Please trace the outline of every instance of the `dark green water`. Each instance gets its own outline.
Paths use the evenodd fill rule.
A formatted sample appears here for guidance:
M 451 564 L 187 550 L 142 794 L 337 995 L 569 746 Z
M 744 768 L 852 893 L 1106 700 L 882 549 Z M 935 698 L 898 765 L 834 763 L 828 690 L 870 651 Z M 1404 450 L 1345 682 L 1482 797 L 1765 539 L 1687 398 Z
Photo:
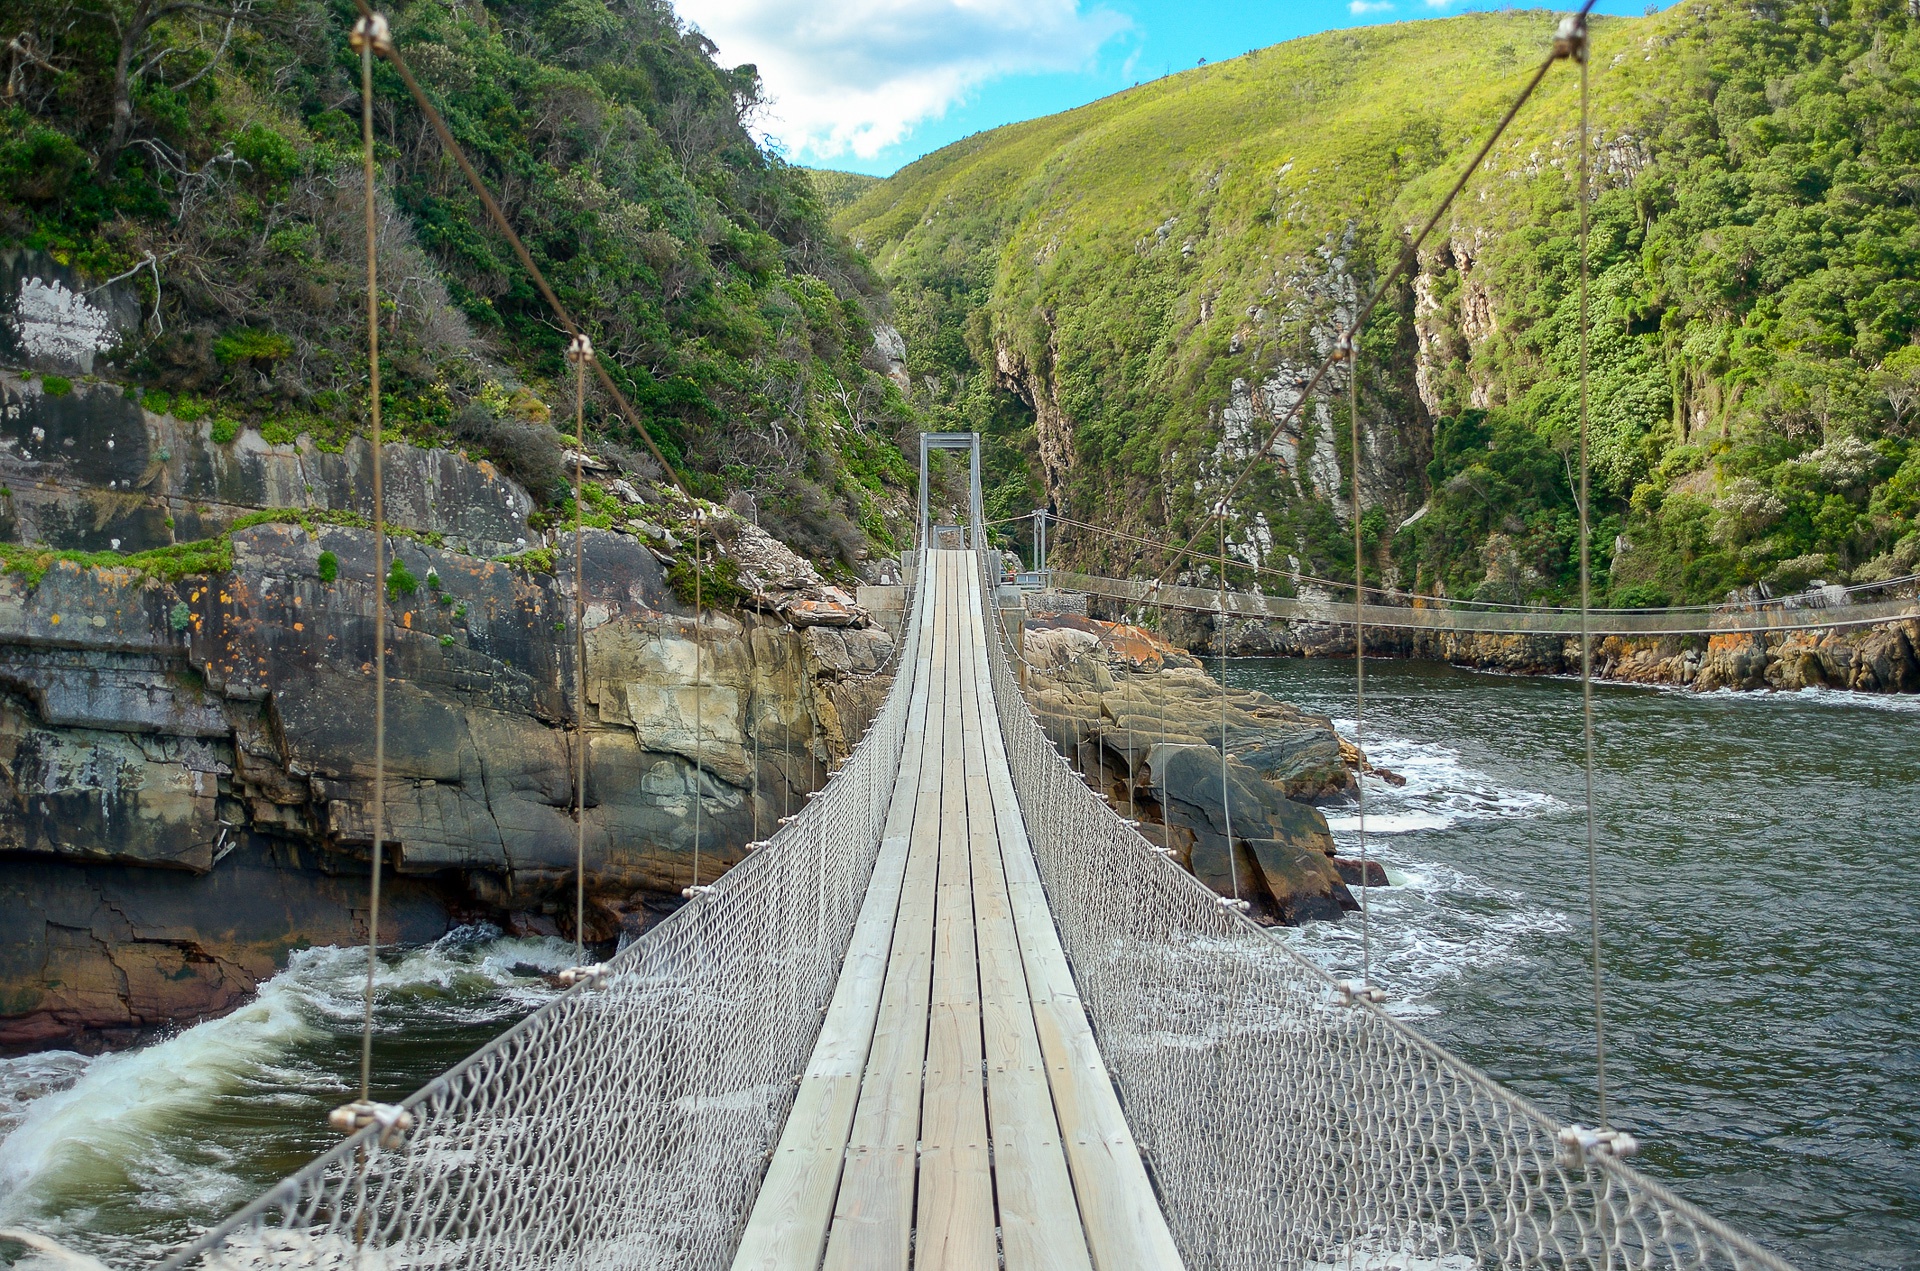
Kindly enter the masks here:
M 1604 688 L 1598 693 L 1600 849 L 1614 1121 L 1643 1138 L 1642 1166 L 1807 1269 L 1920 1268 L 1920 699 L 1860 699 L 1832 693 L 1709 696 Z M 1370 841 L 1403 885 L 1374 891 L 1370 941 L 1376 978 L 1421 1028 L 1566 1120 L 1595 1119 L 1577 683 L 1478 676 L 1427 665 L 1374 664 L 1365 744 L 1374 760 L 1408 776 L 1405 788 L 1370 785 Z M 57 1052 L 0 1062 L 0 1226 L 33 1226 L 119 1266 L 138 1266 L 235 1208 L 334 1140 L 323 1121 L 356 1076 L 362 953 L 321 948 L 301 955 L 248 1008 L 125 1054 L 93 1059 Z M 570 965 L 571 946 L 473 931 L 394 959 L 381 971 L 379 1065 L 382 1098 L 414 1089 L 552 993 L 528 968 Z M 1230 665 L 1229 677 L 1351 722 L 1352 668 L 1337 663 L 1247 660 Z M 1294 933 L 1307 953 L 1346 971 L 1359 969 L 1361 927 L 1353 920 Z M 1351 809 L 1333 808 L 1336 831 L 1351 844 Z
M 1606 687 L 1596 691 L 1600 903 L 1605 944 L 1610 1118 L 1643 1140 L 1642 1168 L 1805 1268 L 1920 1268 L 1920 699 L 1873 699 L 1833 692 L 1713 695 Z M 1594 1063 L 1578 683 L 1477 675 L 1429 664 L 1369 664 L 1366 748 L 1374 760 L 1409 777 L 1404 789 L 1369 782 L 1369 842 L 1406 886 L 1374 891 L 1370 941 L 1376 977 L 1427 1033 L 1564 1119 L 1594 1122 Z M 1354 712 L 1352 664 L 1250 659 L 1230 664 L 1229 679 L 1334 716 L 1350 735 Z M 1361 931 L 1352 921 L 1299 931 L 1301 947 L 1327 964 L 1358 970 Z M 1328 808 L 1340 839 L 1352 851 L 1352 809 Z

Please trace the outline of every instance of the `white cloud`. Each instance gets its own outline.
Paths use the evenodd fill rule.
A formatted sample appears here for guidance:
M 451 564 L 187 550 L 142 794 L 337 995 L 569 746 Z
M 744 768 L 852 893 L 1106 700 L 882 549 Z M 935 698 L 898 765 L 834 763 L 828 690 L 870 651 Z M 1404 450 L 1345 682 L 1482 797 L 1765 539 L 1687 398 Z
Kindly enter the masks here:
M 1349 7 L 1351 13 L 1356 16 L 1382 12 L 1392 11 L 1395 7 L 1391 0 L 1351 0 Z M 1447 0 L 1440 0 L 1443 4 Z
M 1086 65 L 1104 43 L 1130 25 L 1125 17 L 1101 8 L 1082 11 L 1077 0 L 678 0 L 677 11 L 718 45 L 723 63 L 757 65 L 772 105 L 758 127 L 797 156 L 820 161 L 850 154 L 870 159 L 925 120 L 939 117 L 971 90 L 991 80 L 1012 74 L 1074 70 Z

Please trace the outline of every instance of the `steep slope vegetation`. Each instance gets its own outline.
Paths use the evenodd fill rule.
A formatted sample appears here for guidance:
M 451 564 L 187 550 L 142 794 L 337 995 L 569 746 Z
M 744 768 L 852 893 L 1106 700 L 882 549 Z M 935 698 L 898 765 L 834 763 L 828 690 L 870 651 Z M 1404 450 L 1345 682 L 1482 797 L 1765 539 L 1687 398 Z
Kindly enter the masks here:
M 1539 59 L 1556 18 L 1540 12 L 1478 15 L 1315 36 L 1122 93 L 1072 112 L 972 137 L 912 165 L 837 216 L 892 286 L 917 398 L 945 426 L 982 428 L 995 439 L 993 505 L 1002 516 L 1039 503 L 1153 536 L 1202 528 L 1218 491 L 1290 405 L 1358 295 L 1373 286 Z M 1616 603 L 1717 598 L 1733 588 L 1903 574 L 1920 560 L 1919 348 L 1920 22 L 1892 0 L 1762 4 L 1695 0 L 1650 19 L 1598 21 L 1593 62 L 1595 149 L 1592 375 L 1596 562 Z M 1565 598 L 1573 582 L 1578 540 L 1570 461 L 1578 419 L 1575 200 L 1578 76 L 1558 66 L 1422 254 L 1417 276 L 1388 296 L 1363 333 L 1363 519 L 1372 582 L 1505 600 Z M 1238 499 L 1229 536 L 1240 558 L 1349 577 L 1346 381 L 1337 377 Z M 1116 548 L 1070 537 L 1066 549 L 1094 562 Z
M 768 525 L 821 556 L 851 560 L 869 539 L 886 540 L 884 480 L 904 474 L 891 435 L 907 416 L 871 354 L 872 275 L 830 230 L 808 177 L 760 149 L 742 123 L 761 93 L 753 67 L 724 68 L 663 0 L 501 0 L 486 4 L 389 6 L 397 40 L 564 300 L 588 325 L 658 446 L 700 493 L 752 492 Z M 353 7 L 319 0 L 237 0 L 183 6 L 152 0 L 25 0 L 8 8 L 9 78 L 0 113 L 0 247 L 44 253 L 88 293 L 113 276 L 138 291 L 139 318 L 106 371 L 187 418 L 215 416 L 336 447 L 366 416 L 357 60 L 344 41 Z M 544 505 L 557 501 L 560 466 L 548 415 L 570 398 L 562 333 L 390 68 L 377 70 L 388 426 L 419 444 L 457 442 L 506 464 Z M 642 450 L 640 437 L 598 399 L 591 411 L 603 444 Z

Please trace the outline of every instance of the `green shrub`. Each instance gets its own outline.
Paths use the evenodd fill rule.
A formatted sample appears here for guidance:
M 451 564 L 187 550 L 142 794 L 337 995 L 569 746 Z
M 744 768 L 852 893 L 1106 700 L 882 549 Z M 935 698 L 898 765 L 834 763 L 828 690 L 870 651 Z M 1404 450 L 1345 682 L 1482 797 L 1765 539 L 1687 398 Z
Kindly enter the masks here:
M 336 580 L 339 566 L 336 554 L 329 550 L 324 550 L 318 555 L 317 566 L 317 574 L 321 582 L 330 584 Z
M 260 431 L 264 440 L 272 444 L 291 444 L 297 441 L 299 434 L 298 426 L 284 419 L 276 419 L 261 426 Z
M 42 376 L 41 382 L 43 391 L 49 396 L 60 397 L 69 395 L 72 391 L 73 386 L 71 380 L 64 377 L 53 375 Z
M 396 599 L 415 594 L 418 589 L 418 583 L 408 570 L 403 561 L 396 557 L 392 562 L 387 581 L 389 597 Z
M 61 132 L 32 123 L 12 137 L 0 137 L 0 186 L 14 199 L 28 204 L 58 200 L 65 193 L 75 177 L 89 166 L 89 157 L 85 149 Z M 7 132 L 25 122 L 25 112 L 17 109 L 6 111 Z
M 175 603 L 169 612 L 169 626 L 173 631 L 178 632 L 185 630 L 191 623 L 191 611 L 189 607 L 183 600 Z
M 173 405 L 171 396 L 163 391 L 151 390 L 139 395 L 139 400 L 143 409 L 155 414 L 168 414 Z
M 452 646 L 455 642 L 453 635 L 449 634 L 444 634 L 439 638 L 439 642 L 442 647 Z
M 289 140 L 277 132 L 259 123 L 248 125 L 233 142 L 234 156 L 251 168 L 250 176 L 254 181 L 271 184 L 284 182 L 299 174 L 303 166 L 299 152 Z
M 738 569 L 733 561 L 720 556 L 698 570 L 698 601 L 703 608 L 736 608 L 746 600 L 746 592 L 738 583 Z M 695 567 L 691 557 L 683 554 L 667 570 L 667 581 L 683 604 L 691 606 L 696 602 Z
M 239 422 L 229 417 L 215 418 L 210 428 L 210 439 L 214 444 L 225 445 L 231 443 L 237 438 L 240 430 Z
M 1643 583 L 1621 587 L 1611 593 L 1612 607 L 1626 609 L 1655 609 L 1669 607 L 1672 603 L 1672 597 L 1658 586 Z
M 226 333 L 213 344 L 213 354 L 224 365 L 240 365 L 266 366 L 290 356 L 293 351 L 292 341 L 277 333 L 251 328 L 237 328 Z
M 186 394 L 181 394 L 172 402 L 172 415 L 183 423 L 194 423 L 206 417 L 210 412 L 210 405 L 202 399 Z

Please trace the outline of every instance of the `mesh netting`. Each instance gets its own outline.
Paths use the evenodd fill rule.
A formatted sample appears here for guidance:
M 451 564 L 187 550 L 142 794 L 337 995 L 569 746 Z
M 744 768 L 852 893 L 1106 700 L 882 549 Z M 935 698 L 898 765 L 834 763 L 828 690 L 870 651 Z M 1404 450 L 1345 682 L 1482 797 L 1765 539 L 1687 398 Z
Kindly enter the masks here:
M 1088 1016 L 1184 1257 L 1191 1268 L 1346 1268 L 1464 1271 L 1478 1267 L 1785 1268 L 1785 1263 L 1617 1161 L 1560 1156 L 1557 1125 L 1535 1108 L 1370 1004 L 1342 1005 L 1333 979 L 1235 911 L 1149 844 L 1078 779 L 1042 731 L 1018 689 L 1002 639 L 988 640 L 994 695 L 1016 790 L 1053 915 Z
M 869 732 L 835 779 L 765 846 L 612 960 L 599 987 L 580 986 L 551 1002 L 406 1101 L 417 1124 L 398 1149 L 383 1149 L 367 1130 L 348 1139 L 167 1262 L 171 1267 L 460 1268 L 596 1267 L 717 1268 L 727 1265 L 813 1047 L 871 874 L 903 742 L 915 663 L 901 656 L 894 685 Z M 913 649 L 925 605 L 917 603 L 909 632 L 895 647 Z
M 1834 589 L 1834 600 L 1821 593 L 1761 604 L 1725 606 L 1707 613 L 1696 609 L 1656 610 L 1593 610 L 1588 628 L 1594 636 L 1764 633 L 1821 630 L 1920 619 L 1920 598 L 1910 594 L 1870 600 L 1861 598 L 1868 589 Z M 1368 628 L 1577 636 L 1582 626 L 1579 609 L 1483 610 L 1458 607 L 1420 596 L 1421 607 L 1366 602 L 1360 617 Z M 1049 582 L 1057 588 L 1145 606 L 1213 612 L 1220 608 L 1222 594 L 1216 589 L 1163 584 L 1153 580 L 1111 578 L 1049 569 Z M 1239 590 L 1225 592 L 1225 609 L 1232 616 L 1338 625 L 1354 621 L 1353 602 L 1329 598 L 1268 596 Z
M 1462 1271 L 1477 1267 L 1771 1268 L 1787 1265 L 1617 1161 L 1561 1152 L 1552 1120 L 1370 1004 L 1341 1005 L 1332 981 L 1156 852 L 1073 775 L 1024 705 L 1000 639 L 986 640 L 1001 728 L 1027 828 L 1075 980 L 1176 1239 L 1189 1267 Z M 776 839 L 615 959 L 599 987 L 579 987 L 546 1006 L 407 1101 L 418 1123 L 398 1148 L 383 1149 L 369 1131 L 350 1138 L 172 1259 L 167 1267 L 719 1268 L 728 1264 L 820 1028 L 873 866 L 903 744 L 915 663 L 905 658 L 873 728 L 832 783 Z M 927 604 L 923 587 L 901 649 L 914 649 Z

